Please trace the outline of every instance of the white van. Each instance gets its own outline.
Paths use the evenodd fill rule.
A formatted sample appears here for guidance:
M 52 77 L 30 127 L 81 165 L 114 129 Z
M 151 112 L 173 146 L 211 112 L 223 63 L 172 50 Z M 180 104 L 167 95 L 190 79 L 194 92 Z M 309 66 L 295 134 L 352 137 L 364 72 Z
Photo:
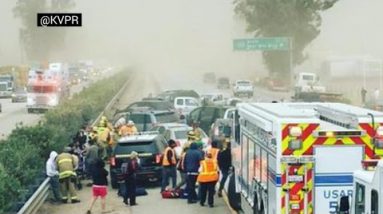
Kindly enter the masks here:
M 200 105 L 199 101 L 196 98 L 192 97 L 176 97 L 174 100 L 174 107 L 180 114 L 181 115 L 187 115 L 194 109 L 201 106 Z

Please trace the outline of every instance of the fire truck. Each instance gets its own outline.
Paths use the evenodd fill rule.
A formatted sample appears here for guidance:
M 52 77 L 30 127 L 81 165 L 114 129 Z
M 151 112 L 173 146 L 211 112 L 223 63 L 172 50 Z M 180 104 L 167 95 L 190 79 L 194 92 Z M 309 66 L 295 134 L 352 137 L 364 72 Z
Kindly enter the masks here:
M 232 153 L 234 174 L 228 183 L 228 194 L 230 204 L 235 204 L 246 213 L 267 214 L 333 214 L 339 212 L 339 200 L 344 196 L 358 199 L 359 195 L 354 196 L 353 183 L 359 178 L 353 174 L 363 169 L 362 162 L 380 159 L 383 155 L 383 113 L 341 103 L 239 103 L 233 120 Z M 370 203 L 370 192 L 365 197 L 366 203 Z M 383 184 L 380 179 L 380 189 L 377 189 L 378 193 L 382 191 Z M 356 214 L 369 212 L 354 212 Z M 382 198 L 378 204 L 382 205 Z M 368 182 L 372 182 L 372 176 Z M 239 198 L 232 196 L 236 194 Z
M 58 105 L 60 100 L 64 94 L 61 87 L 60 81 L 55 77 L 55 73 L 50 70 L 31 70 L 29 73 L 29 79 L 27 85 L 27 109 L 28 113 L 35 111 L 43 112 L 54 107 Z

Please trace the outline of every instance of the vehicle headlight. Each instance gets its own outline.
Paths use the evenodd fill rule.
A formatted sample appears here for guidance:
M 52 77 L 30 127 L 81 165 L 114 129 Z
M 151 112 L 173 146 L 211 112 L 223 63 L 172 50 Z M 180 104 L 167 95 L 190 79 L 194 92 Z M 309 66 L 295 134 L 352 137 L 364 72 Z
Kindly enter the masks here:
M 49 101 L 48 104 L 53 106 L 58 104 L 58 101 L 56 97 L 52 97 Z

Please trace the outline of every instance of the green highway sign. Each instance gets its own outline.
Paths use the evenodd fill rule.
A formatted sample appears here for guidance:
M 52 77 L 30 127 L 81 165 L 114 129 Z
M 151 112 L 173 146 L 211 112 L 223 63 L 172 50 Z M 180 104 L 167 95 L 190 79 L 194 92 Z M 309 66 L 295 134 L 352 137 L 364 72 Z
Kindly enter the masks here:
M 259 50 L 263 51 L 282 50 L 289 50 L 290 48 L 290 43 L 289 38 L 285 37 L 264 37 L 262 38 L 241 39 L 234 39 L 233 42 L 233 49 L 236 51 L 248 51 Z

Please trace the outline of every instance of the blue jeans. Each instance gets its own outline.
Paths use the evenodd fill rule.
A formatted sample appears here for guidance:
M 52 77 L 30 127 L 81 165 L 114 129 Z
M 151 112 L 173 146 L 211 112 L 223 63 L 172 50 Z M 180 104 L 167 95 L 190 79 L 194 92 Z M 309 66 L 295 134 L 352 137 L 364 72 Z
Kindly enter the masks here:
M 54 199 L 55 201 L 59 201 L 61 200 L 59 186 L 59 176 L 52 176 L 54 177 L 50 177 L 50 184 L 53 194 Z
M 164 166 L 162 170 L 162 179 L 161 192 L 164 191 L 169 184 L 169 178 L 173 179 L 172 180 L 172 188 L 174 189 L 176 186 L 177 176 L 176 167 L 174 166 Z

